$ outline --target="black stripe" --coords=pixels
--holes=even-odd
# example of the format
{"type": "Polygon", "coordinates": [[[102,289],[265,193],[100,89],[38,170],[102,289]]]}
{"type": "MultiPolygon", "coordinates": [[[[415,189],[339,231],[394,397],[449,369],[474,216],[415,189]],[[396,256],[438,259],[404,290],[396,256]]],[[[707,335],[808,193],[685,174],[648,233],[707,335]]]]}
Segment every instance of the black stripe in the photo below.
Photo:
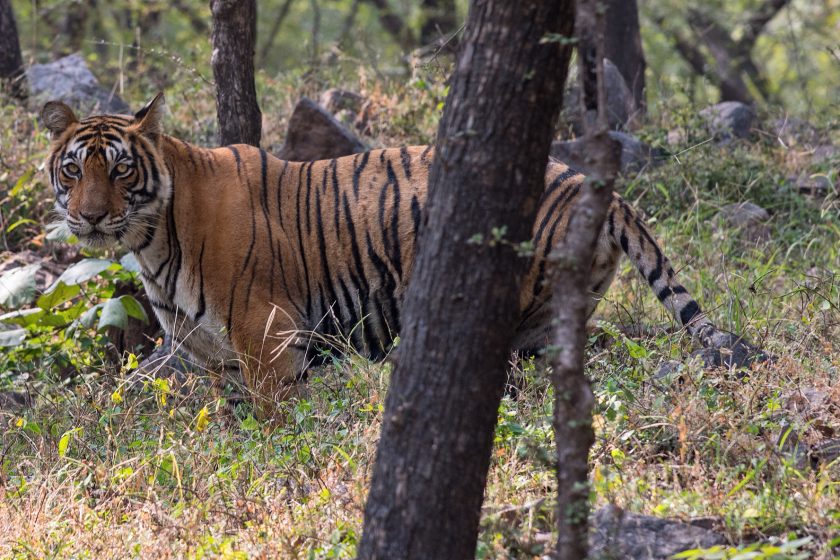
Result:
{"type": "Polygon", "coordinates": [[[197,321],[205,314],[206,306],[204,288],[203,258],[205,245],[205,241],[203,239],[201,246],[199,257],[198,269],[199,279],[199,298],[198,309],[193,320],[197,321]]]}
{"type": "Polygon", "coordinates": [[[261,191],[261,205],[267,229],[268,244],[271,252],[270,274],[269,279],[270,301],[274,301],[274,284],[276,255],[273,240],[273,235],[268,205],[267,180],[267,155],[264,149],[260,149],[261,191]]]}
{"type": "Polygon", "coordinates": [[[686,304],[680,312],[680,319],[682,324],[686,325],[694,319],[694,318],[701,313],[699,305],[693,300],[686,304]]]}
{"type": "Polygon", "coordinates": [[[359,187],[360,177],[362,172],[367,165],[370,156],[370,152],[365,152],[361,157],[361,161],[358,166],[354,166],[353,181],[353,191],[356,198],[358,198],[359,192],[359,187]]]}
{"type": "Polygon", "coordinates": [[[411,157],[406,147],[402,147],[400,150],[400,158],[404,173],[407,179],[411,180],[411,157]]]}

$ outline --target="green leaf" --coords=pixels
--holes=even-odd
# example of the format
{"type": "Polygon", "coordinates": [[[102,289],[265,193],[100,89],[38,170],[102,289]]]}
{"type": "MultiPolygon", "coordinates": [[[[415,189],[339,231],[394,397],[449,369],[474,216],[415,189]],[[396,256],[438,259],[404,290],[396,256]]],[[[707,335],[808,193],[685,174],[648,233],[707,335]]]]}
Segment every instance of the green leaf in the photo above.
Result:
{"type": "Polygon", "coordinates": [[[124,270],[131,272],[138,273],[141,271],[141,268],[133,253],[126,253],[119,261],[122,266],[124,270]]]}
{"type": "Polygon", "coordinates": [[[99,303],[87,310],[80,316],[79,321],[85,328],[92,328],[97,317],[99,309],[101,309],[104,304],[103,303],[99,303]]]}
{"type": "Polygon", "coordinates": [[[68,285],[60,282],[51,286],[50,290],[38,298],[37,303],[38,307],[45,310],[50,310],[74,297],[80,293],[80,287],[77,285],[68,285]]]}
{"type": "Polygon", "coordinates": [[[248,431],[255,431],[259,429],[259,422],[251,415],[250,415],[241,422],[241,429],[248,431]]]}
{"type": "Polygon", "coordinates": [[[39,223],[34,220],[26,218],[21,218],[9,226],[5,232],[10,233],[20,226],[28,224],[35,224],[39,223]]]}
{"type": "Polygon", "coordinates": [[[124,306],[120,300],[121,298],[107,300],[103,304],[97,329],[100,331],[108,327],[116,327],[122,329],[127,328],[128,315],[124,306]]]}
{"type": "Polygon", "coordinates": [[[113,265],[113,261],[105,259],[87,258],[69,267],[46,292],[48,293],[57,288],[60,283],[68,285],[75,285],[83,283],[99,274],[113,265]]]}
{"type": "Polygon", "coordinates": [[[15,309],[27,303],[34,297],[36,290],[36,275],[42,264],[36,263],[11,270],[0,276],[0,306],[6,308],[15,309]]]}
{"type": "Polygon", "coordinates": [[[26,330],[21,328],[9,330],[0,331],[0,347],[5,347],[16,346],[24,341],[26,337],[26,330]]]}
{"type": "Polygon", "coordinates": [[[81,432],[83,428],[74,428],[64,432],[61,437],[58,444],[58,452],[60,457],[64,457],[67,451],[71,440],[74,435],[81,432]]]}
{"type": "Polygon", "coordinates": [[[148,316],[142,305],[137,299],[130,295],[124,295],[119,298],[126,312],[129,316],[142,321],[144,323],[148,323],[148,316]]]}
{"type": "Polygon", "coordinates": [[[34,167],[27,170],[18,180],[13,188],[9,192],[9,197],[12,198],[16,196],[30,180],[33,176],[35,172],[35,168],[34,167]]]}
{"type": "Polygon", "coordinates": [[[35,308],[20,310],[0,315],[0,322],[22,326],[28,326],[38,323],[39,319],[44,315],[45,311],[37,307],[35,308]]]}

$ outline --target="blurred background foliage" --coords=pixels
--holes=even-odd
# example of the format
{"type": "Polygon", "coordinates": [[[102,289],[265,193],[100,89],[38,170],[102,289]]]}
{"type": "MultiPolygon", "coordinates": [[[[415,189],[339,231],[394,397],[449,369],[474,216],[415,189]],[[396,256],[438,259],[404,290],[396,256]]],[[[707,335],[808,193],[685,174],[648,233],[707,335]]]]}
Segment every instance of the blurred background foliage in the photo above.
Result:
{"type": "MultiPolygon", "coordinates": [[[[196,0],[12,0],[26,62],[42,62],[80,50],[103,82],[131,101],[140,102],[133,96],[171,87],[208,84],[212,80],[209,2],[196,0]]],[[[448,74],[448,58],[434,55],[437,49],[421,49],[430,35],[423,29],[426,17],[421,0],[259,0],[258,5],[258,34],[256,54],[259,87],[279,77],[303,82],[341,74],[355,77],[361,67],[375,73],[377,78],[405,79],[431,68],[441,80],[448,74]],[[435,65],[416,64],[433,58],[435,65]]],[[[791,114],[818,121],[827,111],[837,112],[840,87],[840,0],[794,0],[769,23],[752,50],[752,56],[767,81],[768,102],[791,114]]],[[[718,101],[718,88],[707,78],[696,74],[675,49],[674,39],[689,33],[688,17],[694,10],[722,27],[737,41],[745,31],[749,15],[764,3],[760,0],[647,0],[640,3],[642,37],[647,61],[648,105],[653,118],[662,110],[662,102],[700,106],[718,101]]],[[[467,12],[467,0],[452,0],[437,3],[441,10],[455,10],[455,27],[443,33],[456,33],[467,12]]]]}

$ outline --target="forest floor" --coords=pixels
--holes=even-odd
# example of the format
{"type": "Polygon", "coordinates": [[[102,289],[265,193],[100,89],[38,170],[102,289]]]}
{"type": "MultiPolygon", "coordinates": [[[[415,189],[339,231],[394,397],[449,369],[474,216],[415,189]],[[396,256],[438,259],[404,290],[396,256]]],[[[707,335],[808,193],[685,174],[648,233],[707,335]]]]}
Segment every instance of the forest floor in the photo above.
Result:
{"type": "MultiPolygon", "coordinates": [[[[840,437],[840,201],[837,194],[804,195],[788,177],[825,176],[836,184],[840,159],[836,150],[820,161],[811,142],[783,143],[770,132],[721,147],[707,140],[692,109],[673,109],[637,134],[674,154],[659,165],[622,181],[621,192],[647,215],[682,280],[720,327],[745,335],[778,358],[741,373],[704,368],[690,339],[680,332],[627,262],[598,310],[586,365],[596,393],[596,442],[590,457],[594,509],[612,503],[627,511],[686,520],[700,518],[728,539],[730,550],[689,553],[690,558],[831,558],[840,552],[840,461],[819,454],[820,445],[840,437]],[[752,228],[736,229],[717,216],[724,206],[747,200],[769,211],[771,219],[752,228]],[[667,145],[667,132],[677,126],[683,129],[678,145],[667,145]],[[805,453],[792,451],[796,439],[805,453]]],[[[287,404],[288,424],[272,429],[254,419],[244,405],[234,411],[204,381],[191,378],[183,388],[172,378],[133,375],[138,360],[127,354],[115,363],[106,334],[79,320],[85,310],[112,297],[117,281],[135,281],[128,269],[113,265],[62,302],[41,302],[53,312],[25,323],[25,340],[0,352],[0,393],[30,394],[32,402],[0,404],[0,558],[353,558],[361,532],[364,505],[391,367],[348,354],[313,372],[301,397],[287,404]]],[[[519,397],[502,401],[481,527],[478,558],[538,558],[551,552],[555,514],[551,412],[552,390],[540,360],[514,364],[527,381],[519,397]]],[[[48,240],[51,194],[41,169],[47,143],[31,112],[5,105],[0,143],[0,192],[5,246],[0,263],[25,253],[57,262],[78,257],[78,248],[48,240]]],[[[374,146],[426,143],[432,139],[444,92],[442,86],[420,82],[390,88],[363,78],[351,86],[372,100],[365,140],[374,146]]],[[[168,133],[206,145],[214,123],[212,89],[207,86],[169,95],[168,133]]],[[[298,91],[287,83],[263,83],[264,145],[279,144],[298,91]]],[[[818,130],[822,143],[838,142],[836,131],[818,130]]],[[[303,92],[315,96],[324,84],[307,84],[303,92]]]]}

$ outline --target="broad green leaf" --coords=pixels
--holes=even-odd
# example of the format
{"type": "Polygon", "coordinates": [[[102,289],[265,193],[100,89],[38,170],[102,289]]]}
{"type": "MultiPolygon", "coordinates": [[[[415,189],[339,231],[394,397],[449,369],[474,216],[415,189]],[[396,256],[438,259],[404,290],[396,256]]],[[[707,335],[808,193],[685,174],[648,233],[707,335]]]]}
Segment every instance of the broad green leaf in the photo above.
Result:
{"type": "Polygon", "coordinates": [[[26,329],[19,328],[5,331],[0,331],[0,347],[7,347],[16,346],[24,341],[26,337],[26,329]]]}
{"type": "Polygon", "coordinates": [[[124,306],[119,298],[106,300],[103,304],[98,325],[97,330],[102,330],[108,327],[116,327],[122,329],[127,328],[128,315],[124,306]]]}
{"type": "Polygon", "coordinates": [[[71,440],[74,435],[81,432],[83,428],[73,428],[63,433],[59,441],[58,446],[58,452],[60,457],[64,457],[67,451],[71,440]]]}
{"type": "Polygon", "coordinates": [[[34,297],[36,290],[36,275],[42,264],[36,263],[11,270],[0,276],[0,307],[15,309],[27,303],[34,297]]]}
{"type": "Polygon", "coordinates": [[[139,273],[141,268],[133,253],[127,253],[119,261],[123,268],[124,269],[130,272],[139,273]]]}
{"type": "Polygon", "coordinates": [[[35,308],[20,310],[0,315],[0,322],[22,326],[26,326],[36,324],[46,311],[37,307],[35,308]]]}
{"type": "Polygon", "coordinates": [[[68,285],[75,285],[83,283],[99,274],[113,265],[113,261],[105,259],[87,258],[69,267],[46,292],[48,293],[57,288],[60,283],[68,285]]]}
{"type": "Polygon", "coordinates": [[[241,429],[248,431],[255,431],[259,429],[259,423],[253,416],[249,415],[248,417],[244,419],[241,423],[241,429]]]}
{"type": "Polygon", "coordinates": [[[79,317],[79,321],[85,328],[89,328],[93,327],[95,321],[96,321],[99,309],[101,309],[104,304],[100,303],[95,305],[86,311],[79,317]]]}
{"type": "Polygon", "coordinates": [[[148,315],[140,302],[130,295],[124,295],[119,298],[128,316],[132,317],[148,324],[148,315]]]}
{"type": "Polygon", "coordinates": [[[80,287],[77,285],[68,285],[62,282],[58,282],[51,287],[50,290],[38,298],[37,303],[38,307],[47,311],[71,299],[80,293],[80,287]]]}

